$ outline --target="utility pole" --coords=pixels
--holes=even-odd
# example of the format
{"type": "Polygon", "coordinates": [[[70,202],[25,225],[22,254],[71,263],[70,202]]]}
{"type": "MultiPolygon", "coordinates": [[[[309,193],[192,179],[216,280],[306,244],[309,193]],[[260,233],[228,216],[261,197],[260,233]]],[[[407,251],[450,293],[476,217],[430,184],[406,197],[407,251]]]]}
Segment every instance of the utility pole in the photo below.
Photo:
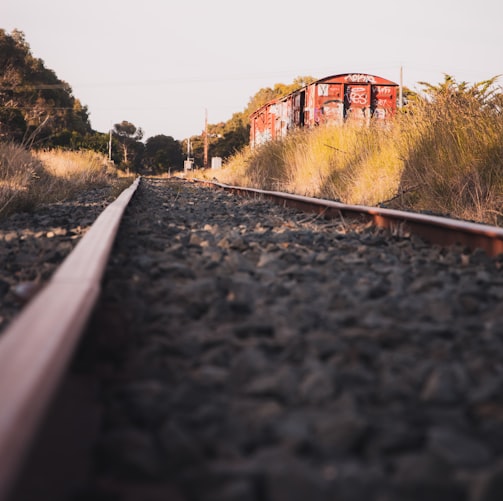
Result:
{"type": "Polygon", "coordinates": [[[109,135],[109,140],[108,157],[110,163],[112,160],[112,128],[110,128],[109,135]]]}
{"type": "Polygon", "coordinates": [[[208,168],[208,116],[207,109],[205,109],[205,118],[204,139],[204,168],[208,168]]]}

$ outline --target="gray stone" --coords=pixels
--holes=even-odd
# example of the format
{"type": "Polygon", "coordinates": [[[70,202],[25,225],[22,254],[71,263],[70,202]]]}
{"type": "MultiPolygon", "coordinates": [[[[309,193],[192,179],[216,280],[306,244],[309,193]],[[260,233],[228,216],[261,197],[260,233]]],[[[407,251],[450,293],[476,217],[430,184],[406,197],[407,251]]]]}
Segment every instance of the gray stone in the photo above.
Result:
{"type": "Polygon", "coordinates": [[[491,459],[492,454],[489,448],[479,440],[450,429],[433,427],[428,433],[428,446],[430,450],[452,465],[470,467],[486,465],[491,459]]]}

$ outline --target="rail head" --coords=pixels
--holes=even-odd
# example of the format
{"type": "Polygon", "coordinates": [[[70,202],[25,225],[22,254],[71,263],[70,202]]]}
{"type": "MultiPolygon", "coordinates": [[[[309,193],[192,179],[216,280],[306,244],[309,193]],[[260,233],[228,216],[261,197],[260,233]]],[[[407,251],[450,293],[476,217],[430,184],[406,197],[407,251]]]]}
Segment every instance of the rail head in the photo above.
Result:
{"type": "Polygon", "coordinates": [[[228,185],[217,182],[193,178],[192,181],[223,189],[244,196],[261,196],[286,206],[297,208],[304,211],[322,214],[326,217],[362,218],[370,221],[377,226],[395,231],[417,235],[430,243],[444,246],[461,245],[471,250],[482,249],[490,256],[496,256],[503,253],[503,228],[477,223],[424,214],[384,208],[345,204],[329,200],[303,196],[282,192],[228,185]]]}
{"type": "Polygon", "coordinates": [[[48,283],[28,304],[0,336],[0,501],[7,499],[8,494],[31,440],[66,367],[98,297],[103,274],[123,213],[139,184],[141,178],[137,178],[130,187],[123,191],[115,201],[108,205],[58,269],[48,283]]]}

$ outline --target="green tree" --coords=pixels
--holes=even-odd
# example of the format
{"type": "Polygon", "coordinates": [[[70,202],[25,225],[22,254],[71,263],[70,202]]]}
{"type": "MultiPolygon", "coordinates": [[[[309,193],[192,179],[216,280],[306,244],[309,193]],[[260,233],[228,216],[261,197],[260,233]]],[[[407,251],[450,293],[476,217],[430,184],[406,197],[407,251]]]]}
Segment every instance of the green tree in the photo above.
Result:
{"type": "Polygon", "coordinates": [[[26,135],[27,125],[22,112],[19,109],[7,107],[0,107],[0,140],[8,141],[21,142],[26,135]]]}
{"type": "Polygon", "coordinates": [[[15,29],[10,35],[0,28],[0,134],[2,138],[29,143],[36,143],[45,146],[51,146],[54,139],[57,144],[66,146],[65,139],[71,138],[71,132],[76,131],[82,136],[92,132],[89,122],[87,108],[74,98],[71,87],[65,82],[59,79],[53,70],[46,68],[42,59],[34,58],[22,32],[15,29]]]}
{"type": "Polygon", "coordinates": [[[114,125],[113,132],[114,137],[116,137],[122,149],[122,164],[127,168],[129,168],[135,164],[135,160],[142,149],[138,144],[143,137],[143,130],[137,127],[130,122],[126,121],[123,121],[114,125]]]}
{"type": "Polygon", "coordinates": [[[248,117],[242,112],[234,113],[230,120],[218,127],[211,129],[209,145],[209,157],[220,157],[226,159],[233,154],[240,150],[249,143],[249,128],[248,117]],[[216,137],[216,139],[211,139],[216,137]]]}
{"type": "Polygon", "coordinates": [[[142,165],[145,170],[156,174],[169,171],[170,169],[179,170],[183,170],[183,153],[181,143],[170,136],[161,135],[157,135],[146,139],[145,148],[142,165]]]}

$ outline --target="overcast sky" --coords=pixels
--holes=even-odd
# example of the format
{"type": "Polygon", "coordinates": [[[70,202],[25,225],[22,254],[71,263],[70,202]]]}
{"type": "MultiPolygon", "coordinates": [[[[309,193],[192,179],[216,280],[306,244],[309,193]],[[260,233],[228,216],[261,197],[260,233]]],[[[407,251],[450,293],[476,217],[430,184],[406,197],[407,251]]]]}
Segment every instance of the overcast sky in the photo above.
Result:
{"type": "Polygon", "coordinates": [[[334,74],[352,72],[375,74],[399,83],[401,65],[404,85],[419,91],[419,80],[435,84],[443,81],[445,72],[460,81],[478,82],[503,73],[503,2],[499,0],[401,0],[322,0],[303,2],[286,0],[0,0],[0,27],[9,33],[15,28],[23,31],[34,56],[39,58],[63,80],[71,85],[75,97],[88,106],[92,128],[105,133],[113,124],[126,120],[143,129],[146,137],[163,134],[179,139],[202,133],[206,110],[209,123],[227,121],[233,113],[243,111],[254,94],[263,87],[272,87],[279,82],[289,84],[298,76],[321,78],[334,74]]]}

